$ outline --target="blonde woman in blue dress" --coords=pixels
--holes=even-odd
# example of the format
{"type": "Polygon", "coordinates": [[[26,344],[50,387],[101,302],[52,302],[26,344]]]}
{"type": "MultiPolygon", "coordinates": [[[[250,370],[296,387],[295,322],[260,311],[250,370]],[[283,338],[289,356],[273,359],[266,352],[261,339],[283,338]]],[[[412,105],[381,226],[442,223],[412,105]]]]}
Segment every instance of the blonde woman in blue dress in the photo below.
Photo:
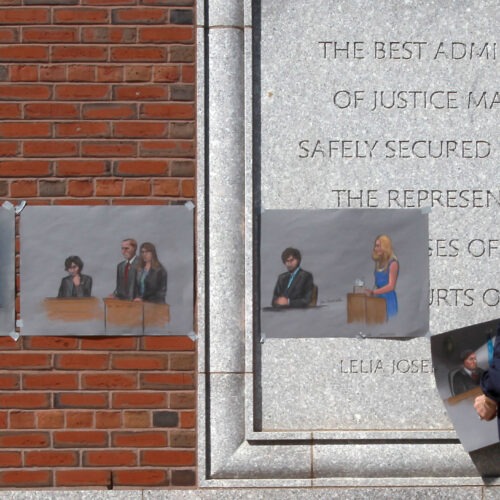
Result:
{"type": "Polygon", "coordinates": [[[372,254],[372,258],[375,262],[375,288],[372,290],[366,288],[366,294],[370,296],[381,297],[385,299],[386,303],[387,319],[397,315],[398,311],[398,304],[396,292],[395,290],[399,272],[399,262],[393,251],[391,238],[387,235],[383,234],[376,237],[373,248],[372,254]]]}

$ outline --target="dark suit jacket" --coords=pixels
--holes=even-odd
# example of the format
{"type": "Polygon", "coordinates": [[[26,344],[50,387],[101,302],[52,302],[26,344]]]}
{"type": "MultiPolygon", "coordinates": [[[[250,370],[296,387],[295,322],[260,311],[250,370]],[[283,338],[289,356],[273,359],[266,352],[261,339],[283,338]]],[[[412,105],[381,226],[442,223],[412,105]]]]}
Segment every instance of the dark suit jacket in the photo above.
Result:
{"type": "Polygon", "coordinates": [[[462,368],[461,370],[457,371],[453,377],[452,383],[453,387],[453,391],[455,395],[457,395],[466,392],[479,386],[479,380],[482,375],[484,371],[480,368],[476,369],[479,377],[477,381],[474,381],[470,375],[462,368]]]}
{"type": "Polygon", "coordinates": [[[146,276],[144,284],[144,293],[140,295],[140,289],[141,269],[136,274],[136,296],[141,298],[145,301],[159,303],[165,303],[165,299],[167,290],[167,272],[163,266],[156,269],[151,268],[146,276]]]}
{"type": "Polygon", "coordinates": [[[279,275],[274,291],[273,296],[272,305],[276,306],[275,301],[279,296],[283,296],[289,299],[289,307],[299,308],[302,307],[307,307],[311,301],[314,283],[313,282],[313,274],[300,268],[290,287],[288,289],[287,287],[290,276],[289,271],[279,275]]]}
{"type": "Polygon", "coordinates": [[[127,262],[126,260],[119,263],[117,267],[116,289],[113,293],[117,298],[125,300],[132,300],[137,296],[136,291],[136,281],[137,267],[139,260],[136,256],[128,271],[128,275],[127,284],[125,281],[125,270],[127,262]]]}
{"type": "Polygon", "coordinates": [[[493,361],[488,370],[483,373],[480,384],[483,391],[488,397],[496,401],[498,406],[497,413],[497,418],[499,434],[500,437],[500,325],[499,323],[494,349],[493,361]]]}
{"type": "Polygon", "coordinates": [[[91,297],[92,282],[92,278],[87,275],[81,274],[80,277],[81,281],[80,286],[76,287],[74,285],[72,276],[68,276],[62,279],[60,285],[58,294],[58,298],[75,297],[81,298],[82,297],[91,297]]]}

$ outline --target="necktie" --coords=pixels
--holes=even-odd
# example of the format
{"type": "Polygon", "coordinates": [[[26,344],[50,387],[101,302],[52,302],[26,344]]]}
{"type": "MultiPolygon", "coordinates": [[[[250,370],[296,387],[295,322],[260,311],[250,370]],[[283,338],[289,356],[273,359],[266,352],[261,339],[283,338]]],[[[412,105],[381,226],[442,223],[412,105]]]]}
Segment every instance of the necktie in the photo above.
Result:
{"type": "Polygon", "coordinates": [[[125,267],[124,280],[126,288],[128,285],[128,277],[130,266],[130,264],[127,260],[127,263],[125,267]]]}

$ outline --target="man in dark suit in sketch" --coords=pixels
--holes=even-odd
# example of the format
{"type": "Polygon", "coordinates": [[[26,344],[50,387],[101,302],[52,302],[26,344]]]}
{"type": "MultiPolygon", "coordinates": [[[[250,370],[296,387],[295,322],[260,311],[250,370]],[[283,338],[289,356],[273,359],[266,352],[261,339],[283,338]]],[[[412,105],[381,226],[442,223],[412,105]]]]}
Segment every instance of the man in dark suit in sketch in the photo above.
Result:
{"type": "Polygon", "coordinates": [[[466,392],[479,386],[481,377],[484,371],[477,366],[477,358],[475,352],[472,350],[466,350],[461,353],[461,358],[463,365],[461,369],[455,373],[452,382],[454,395],[457,395],[466,392]]]}
{"type": "Polygon", "coordinates": [[[299,250],[289,247],[284,250],[281,255],[282,261],[288,270],[279,276],[273,293],[272,306],[277,307],[302,308],[310,305],[313,294],[314,285],[313,276],[310,272],[304,270],[300,267],[301,259],[301,254],[299,250]]]}
{"type": "Polygon", "coordinates": [[[121,252],[125,260],[119,263],[117,267],[117,271],[116,288],[111,296],[123,300],[132,300],[137,296],[136,283],[136,276],[138,261],[136,254],[137,248],[137,243],[135,239],[127,238],[121,242],[121,252]]]}

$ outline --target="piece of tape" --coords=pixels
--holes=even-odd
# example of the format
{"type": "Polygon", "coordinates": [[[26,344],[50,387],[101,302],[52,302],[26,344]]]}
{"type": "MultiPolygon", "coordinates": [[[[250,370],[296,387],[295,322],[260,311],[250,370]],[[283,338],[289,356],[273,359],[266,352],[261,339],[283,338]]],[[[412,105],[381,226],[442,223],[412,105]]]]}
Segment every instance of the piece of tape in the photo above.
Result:
{"type": "Polygon", "coordinates": [[[10,210],[14,209],[14,205],[10,202],[8,201],[4,201],[1,206],[5,209],[10,210]]]}
{"type": "Polygon", "coordinates": [[[192,331],[187,334],[187,335],[192,341],[196,341],[198,338],[197,334],[193,331],[192,331]]]}
{"type": "Polygon", "coordinates": [[[184,205],[187,209],[192,210],[195,208],[195,204],[191,201],[187,201],[184,205]]]}
{"type": "Polygon", "coordinates": [[[13,340],[17,342],[20,337],[20,334],[18,332],[14,331],[13,331],[9,333],[9,335],[13,340]]]}
{"type": "Polygon", "coordinates": [[[432,209],[429,205],[428,207],[422,207],[421,209],[421,213],[423,214],[427,214],[431,213],[432,209]]]}
{"type": "Polygon", "coordinates": [[[23,321],[22,319],[18,319],[17,321],[16,319],[16,327],[19,328],[23,328],[23,321]]]}
{"type": "Polygon", "coordinates": [[[262,332],[261,331],[260,343],[263,344],[264,344],[264,343],[266,339],[266,334],[262,332]]]}

